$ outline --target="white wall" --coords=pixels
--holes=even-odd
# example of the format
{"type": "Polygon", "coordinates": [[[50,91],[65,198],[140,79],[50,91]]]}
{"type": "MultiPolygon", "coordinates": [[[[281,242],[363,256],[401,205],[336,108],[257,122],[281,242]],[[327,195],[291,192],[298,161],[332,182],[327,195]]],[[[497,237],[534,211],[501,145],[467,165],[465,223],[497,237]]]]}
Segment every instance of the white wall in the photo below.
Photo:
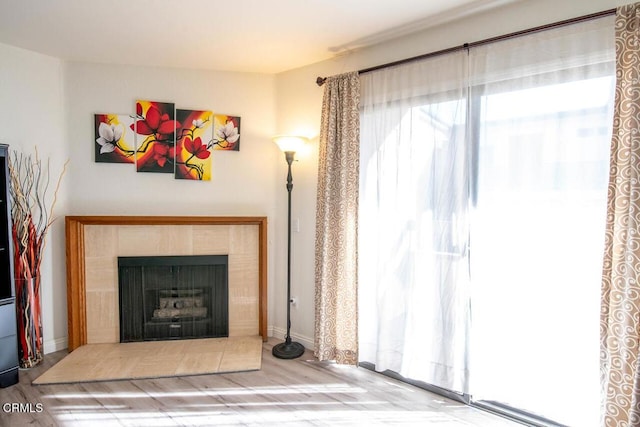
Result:
{"type": "Polygon", "coordinates": [[[71,159],[68,176],[71,187],[68,213],[75,215],[147,215],[268,216],[268,326],[275,321],[285,325],[283,318],[278,316],[279,300],[285,301],[286,254],[281,251],[286,245],[285,223],[282,219],[286,212],[286,194],[279,186],[282,170],[281,153],[271,139],[275,132],[275,79],[274,75],[90,64],[84,63],[67,63],[65,71],[66,103],[69,154],[71,159]],[[135,99],[142,99],[176,103],[176,108],[209,109],[216,113],[241,116],[240,152],[213,151],[212,157],[212,181],[175,180],[170,174],[136,173],[134,165],[94,163],[94,131],[93,122],[95,113],[135,113],[135,99]]]}
{"type": "MultiPolygon", "coordinates": [[[[63,65],[60,60],[9,46],[0,43],[0,142],[9,144],[11,150],[33,154],[35,145],[41,157],[50,159],[53,180],[60,173],[64,160],[69,155],[65,139],[63,75],[63,65]]],[[[42,279],[41,284],[44,350],[47,352],[66,347],[67,323],[66,308],[66,287],[64,265],[64,221],[57,220],[53,225],[46,244],[41,267],[42,279]]],[[[67,208],[67,187],[62,187],[59,193],[55,210],[56,214],[64,214],[67,208]]],[[[49,196],[54,194],[50,189],[49,196]]]]}
{"type": "Polygon", "coordinates": [[[294,234],[294,247],[292,279],[292,292],[301,301],[292,311],[292,336],[313,337],[314,327],[314,265],[315,199],[317,180],[317,148],[323,90],[315,84],[316,77],[334,75],[378,65],[489,38],[614,8],[628,3],[628,1],[602,0],[562,0],[524,0],[511,5],[428,29],[420,32],[334,58],[330,60],[278,74],[276,83],[278,124],[278,133],[300,133],[315,137],[309,155],[296,164],[294,179],[293,216],[300,218],[301,232],[294,234]]]}

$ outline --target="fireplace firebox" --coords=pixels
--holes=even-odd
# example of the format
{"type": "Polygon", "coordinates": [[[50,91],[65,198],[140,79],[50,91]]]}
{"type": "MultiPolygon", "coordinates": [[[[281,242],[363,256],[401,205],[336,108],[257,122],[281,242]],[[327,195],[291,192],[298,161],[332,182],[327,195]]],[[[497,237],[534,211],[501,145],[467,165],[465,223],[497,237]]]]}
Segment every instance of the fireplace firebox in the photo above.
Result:
{"type": "Polygon", "coordinates": [[[120,342],[223,337],[228,337],[228,255],[198,255],[196,256],[164,256],[118,257],[119,306],[120,310],[120,342]]]}

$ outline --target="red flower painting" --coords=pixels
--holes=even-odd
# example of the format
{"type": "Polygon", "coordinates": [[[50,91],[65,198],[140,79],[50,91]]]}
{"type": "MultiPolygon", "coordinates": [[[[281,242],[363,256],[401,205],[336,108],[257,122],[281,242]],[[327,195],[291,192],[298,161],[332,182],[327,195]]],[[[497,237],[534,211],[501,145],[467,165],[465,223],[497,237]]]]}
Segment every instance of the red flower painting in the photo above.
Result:
{"type": "Polygon", "coordinates": [[[207,159],[211,153],[207,149],[206,145],[203,145],[200,137],[196,138],[192,140],[186,136],[184,144],[186,150],[194,156],[200,159],[207,159]]]}
{"type": "Polygon", "coordinates": [[[212,120],[213,114],[211,111],[178,109],[176,115],[177,120],[181,123],[181,130],[178,134],[178,142],[176,150],[176,158],[175,179],[201,180],[210,180],[211,174],[211,153],[213,121],[212,120]]]}
{"type": "MultiPolygon", "coordinates": [[[[147,111],[146,117],[142,120],[138,120],[130,126],[133,131],[141,135],[155,135],[157,140],[163,140],[167,138],[161,138],[163,137],[171,135],[182,126],[176,120],[172,120],[168,113],[161,113],[157,107],[152,104],[147,111]]],[[[137,110],[141,112],[139,114],[141,117],[142,108],[139,102],[137,105],[137,110]]]]}
{"type": "Polygon", "coordinates": [[[137,172],[172,173],[175,179],[209,181],[212,176],[212,153],[216,150],[239,151],[240,139],[240,117],[214,113],[209,110],[176,109],[174,103],[143,100],[137,100],[135,104],[135,114],[95,114],[94,125],[95,129],[94,148],[96,162],[113,163],[135,163],[137,172]]]}
{"type": "Polygon", "coordinates": [[[167,161],[172,162],[174,157],[174,147],[161,143],[157,143],[153,145],[153,159],[160,168],[164,167],[167,163],[167,161]]]}
{"type": "Polygon", "coordinates": [[[175,105],[171,103],[165,103],[153,101],[140,101],[136,101],[136,120],[130,127],[136,134],[137,141],[136,162],[138,172],[174,173],[174,160],[176,131],[181,128],[181,124],[175,120],[175,105]]]}

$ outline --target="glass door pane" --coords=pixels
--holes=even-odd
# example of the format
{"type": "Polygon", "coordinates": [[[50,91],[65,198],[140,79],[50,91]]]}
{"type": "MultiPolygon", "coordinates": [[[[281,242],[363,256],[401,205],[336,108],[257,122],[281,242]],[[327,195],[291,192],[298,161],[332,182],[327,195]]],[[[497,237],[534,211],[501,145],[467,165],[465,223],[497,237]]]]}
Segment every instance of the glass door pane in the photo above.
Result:
{"type": "Polygon", "coordinates": [[[481,96],[476,201],[472,214],[471,233],[472,325],[471,342],[471,394],[474,400],[497,402],[570,425],[596,426],[599,418],[599,304],[608,175],[613,76],[510,90],[483,88],[485,94],[481,96]]]}

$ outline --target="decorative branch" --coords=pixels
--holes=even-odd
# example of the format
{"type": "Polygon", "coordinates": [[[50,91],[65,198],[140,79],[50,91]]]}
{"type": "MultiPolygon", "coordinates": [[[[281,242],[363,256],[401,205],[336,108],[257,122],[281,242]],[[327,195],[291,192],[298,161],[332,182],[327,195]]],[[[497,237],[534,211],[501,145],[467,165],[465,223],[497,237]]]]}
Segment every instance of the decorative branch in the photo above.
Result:
{"type": "Polygon", "coordinates": [[[36,147],[35,157],[12,151],[9,157],[10,193],[12,200],[11,214],[13,222],[13,230],[15,257],[15,277],[20,278],[31,278],[39,273],[47,232],[55,219],[53,214],[61,181],[66,171],[68,159],[65,163],[56,183],[51,204],[47,207],[46,202],[51,180],[49,159],[44,167],[43,164],[36,147]]]}
{"type": "Polygon", "coordinates": [[[55,218],[53,214],[61,181],[66,171],[68,160],[64,165],[56,184],[51,205],[47,207],[46,201],[50,183],[50,164],[48,159],[44,168],[36,147],[34,159],[31,155],[18,154],[14,151],[10,152],[8,160],[9,170],[9,192],[13,202],[11,207],[12,225],[12,236],[14,251],[14,273],[16,288],[16,298],[19,345],[18,350],[20,367],[27,368],[35,366],[42,360],[42,329],[40,303],[40,269],[47,233],[55,218]]]}

